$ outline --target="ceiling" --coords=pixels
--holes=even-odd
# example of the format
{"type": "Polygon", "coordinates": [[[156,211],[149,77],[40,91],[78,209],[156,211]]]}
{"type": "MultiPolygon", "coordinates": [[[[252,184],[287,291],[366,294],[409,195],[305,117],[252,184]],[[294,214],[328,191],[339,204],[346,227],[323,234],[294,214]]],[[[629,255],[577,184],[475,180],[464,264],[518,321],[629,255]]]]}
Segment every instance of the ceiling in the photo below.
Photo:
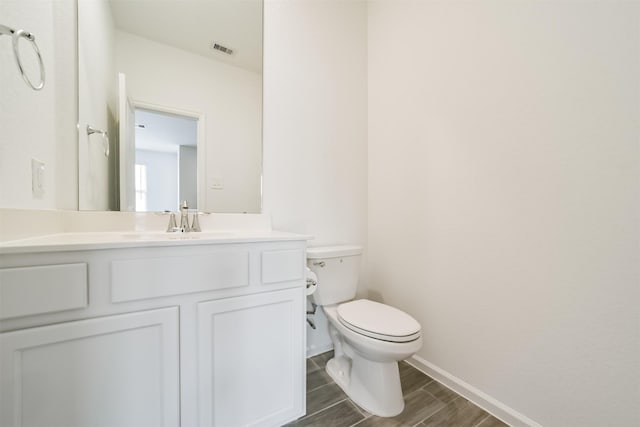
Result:
{"type": "Polygon", "coordinates": [[[153,40],[257,73],[262,73],[262,0],[109,0],[115,25],[119,29],[153,40]],[[228,55],[210,48],[214,42],[233,50],[233,55],[228,55]]]}
{"type": "Polygon", "coordinates": [[[180,145],[197,146],[197,119],[188,117],[141,109],[135,109],[135,145],[137,149],[166,152],[177,152],[180,145]],[[139,126],[144,124],[144,129],[139,126]]]}

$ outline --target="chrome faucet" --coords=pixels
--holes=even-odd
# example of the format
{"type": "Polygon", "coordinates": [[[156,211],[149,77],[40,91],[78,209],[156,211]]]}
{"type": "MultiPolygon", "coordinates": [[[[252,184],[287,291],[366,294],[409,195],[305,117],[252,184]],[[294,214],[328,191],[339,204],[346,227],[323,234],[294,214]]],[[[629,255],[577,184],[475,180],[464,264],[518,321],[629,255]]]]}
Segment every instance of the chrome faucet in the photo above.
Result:
{"type": "Polygon", "coordinates": [[[180,228],[184,232],[190,232],[191,228],[189,224],[188,211],[188,204],[186,200],[185,200],[181,203],[180,208],[181,217],[180,222],[180,228]]]}
{"type": "Polygon", "coordinates": [[[179,207],[180,211],[180,224],[181,225],[177,226],[176,221],[176,214],[173,212],[170,213],[169,222],[166,232],[200,232],[201,230],[198,217],[199,213],[197,211],[193,213],[193,219],[190,226],[189,217],[189,208],[186,200],[182,201],[179,207]]]}

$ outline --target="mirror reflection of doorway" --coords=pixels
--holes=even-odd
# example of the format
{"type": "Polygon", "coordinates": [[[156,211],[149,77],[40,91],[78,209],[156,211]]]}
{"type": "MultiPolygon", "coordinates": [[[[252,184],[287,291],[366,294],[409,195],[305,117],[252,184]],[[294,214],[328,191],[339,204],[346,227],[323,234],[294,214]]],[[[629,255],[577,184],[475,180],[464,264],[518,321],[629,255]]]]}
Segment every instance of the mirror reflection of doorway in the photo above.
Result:
{"type": "Polygon", "coordinates": [[[198,122],[196,118],[139,108],[135,108],[135,210],[140,212],[153,211],[176,211],[181,201],[186,200],[190,209],[197,209],[197,134],[198,122]]]}

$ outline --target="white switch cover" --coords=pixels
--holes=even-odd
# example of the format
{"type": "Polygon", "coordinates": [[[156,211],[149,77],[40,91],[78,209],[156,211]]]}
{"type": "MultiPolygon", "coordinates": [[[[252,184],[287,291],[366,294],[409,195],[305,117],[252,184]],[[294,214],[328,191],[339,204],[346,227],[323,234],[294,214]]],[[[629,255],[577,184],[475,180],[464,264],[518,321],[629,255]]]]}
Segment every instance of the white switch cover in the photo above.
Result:
{"type": "Polygon", "coordinates": [[[215,190],[220,190],[224,189],[224,180],[221,178],[212,178],[210,186],[210,189],[215,190]]]}
{"type": "Polygon", "coordinates": [[[31,159],[32,177],[32,193],[34,197],[43,197],[45,190],[45,162],[33,158],[31,159]]]}

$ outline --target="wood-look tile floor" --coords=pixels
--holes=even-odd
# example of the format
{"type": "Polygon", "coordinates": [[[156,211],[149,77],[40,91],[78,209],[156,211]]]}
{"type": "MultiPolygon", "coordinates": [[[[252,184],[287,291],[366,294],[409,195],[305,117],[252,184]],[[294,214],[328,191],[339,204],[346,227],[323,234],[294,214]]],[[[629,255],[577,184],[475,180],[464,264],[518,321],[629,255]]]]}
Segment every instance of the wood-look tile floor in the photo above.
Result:
{"type": "Polygon", "coordinates": [[[287,425],[293,427],[303,426],[334,427],[398,427],[402,426],[421,427],[503,427],[507,425],[475,405],[437,382],[405,362],[400,362],[399,367],[405,407],[401,414],[392,418],[383,418],[371,415],[351,401],[324,370],[327,362],[333,355],[332,351],[307,359],[307,391],[306,395],[307,415],[287,425]]]}

